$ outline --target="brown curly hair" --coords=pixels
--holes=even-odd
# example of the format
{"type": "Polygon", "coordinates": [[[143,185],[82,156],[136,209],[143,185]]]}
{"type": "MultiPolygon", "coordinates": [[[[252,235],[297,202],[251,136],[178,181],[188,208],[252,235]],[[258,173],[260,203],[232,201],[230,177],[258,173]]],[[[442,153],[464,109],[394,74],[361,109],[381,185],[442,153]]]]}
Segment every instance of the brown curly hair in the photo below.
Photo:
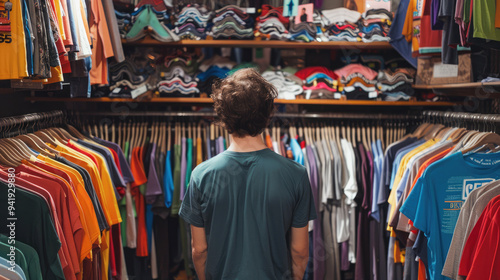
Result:
{"type": "Polygon", "coordinates": [[[257,72],[254,69],[246,68],[237,71],[232,75],[213,85],[212,90],[212,98],[214,101],[214,108],[217,115],[217,122],[227,129],[229,133],[236,137],[254,136],[258,135],[268,126],[271,116],[274,111],[274,100],[277,96],[277,91],[275,87],[266,80],[257,72]]]}

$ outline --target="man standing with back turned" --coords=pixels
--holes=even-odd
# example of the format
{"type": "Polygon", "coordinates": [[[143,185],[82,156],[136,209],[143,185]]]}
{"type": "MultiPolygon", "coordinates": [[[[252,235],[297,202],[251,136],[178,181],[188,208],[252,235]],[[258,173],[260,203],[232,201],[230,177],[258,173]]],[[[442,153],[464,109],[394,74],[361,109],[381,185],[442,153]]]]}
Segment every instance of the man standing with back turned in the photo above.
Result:
{"type": "Polygon", "coordinates": [[[274,99],[277,95],[277,90],[253,69],[242,69],[213,87],[214,108],[220,123],[231,135],[231,143],[228,150],[202,163],[193,170],[191,180],[180,210],[180,216],[191,225],[193,262],[199,279],[216,280],[222,279],[241,280],[302,279],[307,265],[309,252],[308,235],[308,221],[316,218],[316,214],[308,176],[304,167],[268,149],[262,140],[261,133],[267,127],[274,109],[274,99]]]}

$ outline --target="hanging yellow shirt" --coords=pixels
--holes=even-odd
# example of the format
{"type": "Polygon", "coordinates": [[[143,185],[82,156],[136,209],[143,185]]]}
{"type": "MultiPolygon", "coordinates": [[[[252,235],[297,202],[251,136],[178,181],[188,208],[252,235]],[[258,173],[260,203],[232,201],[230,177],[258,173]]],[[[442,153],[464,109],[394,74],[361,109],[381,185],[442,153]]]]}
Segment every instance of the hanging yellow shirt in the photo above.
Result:
{"type": "Polygon", "coordinates": [[[0,32],[0,80],[9,79],[20,79],[28,76],[27,65],[26,42],[23,22],[22,7],[22,2],[19,0],[9,0],[12,5],[12,9],[10,12],[9,19],[7,19],[7,12],[4,7],[5,3],[9,3],[5,0],[0,0],[0,20],[5,21],[10,21],[10,32],[0,32]]]}

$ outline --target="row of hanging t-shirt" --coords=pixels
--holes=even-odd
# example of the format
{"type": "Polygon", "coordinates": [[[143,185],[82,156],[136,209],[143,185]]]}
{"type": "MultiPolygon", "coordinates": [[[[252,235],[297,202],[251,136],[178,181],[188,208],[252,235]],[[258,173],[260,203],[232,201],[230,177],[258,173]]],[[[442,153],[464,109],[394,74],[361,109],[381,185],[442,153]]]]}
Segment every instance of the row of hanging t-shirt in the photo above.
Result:
{"type": "MultiPolygon", "coordinates": [[[[461,128],[424,124],[413,133],[389,146],[386,150],[378,186],[374,185],[378,192],[378,196],[373,198],[370,216],[374,219],[387,222],[387,229],[390,233],[389,247],[387,259],[387,279],[457,279],[457,275],[467,276],[467,279],[496,279],[494,265],[496,253],[487,255],[478,255],[479,250],[484,250],[477,242],[498,233],[498,228],[490,228],[491,231],[478,231],[467,238],[483,209],[475,210],[476,218],[472,217],[471,207],[475,204],[476,199],[483,191],[483,187],[500,178],[500,156],[496,147],[500,142],[500,135],[493,133],[481,133],[461,128]],[[380,208],[386,201],[390,205],[386,216],[381,214],[380,208]]],[[[493,217],[486,213],[484,219],[494,221],[493,217]]],[[[494,243],[481,243],[487,246],[494,245],[494,243]]],[[[499,184],[492,184],[485,191],[499,184]]],[[[482,222],[478,222],[480,228],[482,222]]]]}
{"type": "MultiPolygon", "coordinates": [[[[390,67],[394,62],[390,60],[386,61],[382,56],[372,55],[353,55],[344,59],[345,66],[335,70],[331,70],[326,67],[309,67],[298,69],[293,67],[277,68],[269,67],[266,62],[247,63],[234,61],[227,57],[216,55],[208,57],[194,53],[174,53],[169,55],[161,56],[152,52],[145,53],[141,52],[128,56],[125,62],[110,65],[111,84],[109,88],[109,97],[130,97],[133,91],[143,89],[153,91],[158,91],[160,96],[167,97],[189,97],[198,96],[202,93],[211,94],[213,84],[218,80],[222,79],[243,68],[253,68],[261,72],[262,76],[276,87],[279,99],[296,99],[298,95],[302,95],[305,99],[340,99],[344,97],[349,100],[363,100],[378,99],[390,101],[406,101],[415,95],[411,86],[415,73],[414,69],[402,67],[390,67]],[[150,56],[157,58],[155,63],[146,57],[150,56]]],[[[93,94],[97,96],[106,96],[106,90],[100,90],[93,94]]]]}
{"type": "Polygon", "coordinates": [[[149,33],[154,39],[165,42],[186,39],[200,40],[205,39],[209,36],[215,39],[251,39],[255,37],[272,40],[285,40],[309,42],[316,41],[324,42],[333,41],[368,42],[381,41],[389,41],[388,33],[392,22],[393,15],[385,9],[373,9],[362,14],[356,11],[340,8],[328,10],[315,10],[308,20],[296,20],[295,17],[284,16],[284,7],[276,7],[266,4],[262,5],[260,14],[256,17],[247,13],[247,9],[233,5],[229,5],[214,11],[209,11],[206,6],[192,5],[186,6],[177,14],[168,14],[161,4],[138,8],[132,12],[122,11],[115,11],[121,36],[128,41],[137,41],[148,35],[147,28],[151,29],[149,33]]]}
{"type": "Polygon", "coordinates": [[[70,89],[72,94],[76,96],[90,96],[90,84],[108,84],[108,66],[107,59],[114,56],[117,61],[124,61],[124,56],[118,26],[114,16],[113,0],[98,1],[92,0],[83,1],[73,0],[39,0],[33,1],[13,0],[0,2],[0,54],[0,80],[15,80],[28,78],[37,83],[53,90],[61,90],[63,81],[71,82],[70,89]]]}
{"type": "Polygon", "coordinates": [[[1,140],[0,149],[0,176],[1,204],[10,210],[1,212],[2,222],[0,242],[0,257],[1,263],[0,274],[8,279],[121,279],[127,275],[120,235],[120,224],[122,220],[118,206],[118,199],[124,196],[127,185],[135,181],[120,148],[116,144],[99,139],[85,137],[74,129],[50,128],[1,140]]]}

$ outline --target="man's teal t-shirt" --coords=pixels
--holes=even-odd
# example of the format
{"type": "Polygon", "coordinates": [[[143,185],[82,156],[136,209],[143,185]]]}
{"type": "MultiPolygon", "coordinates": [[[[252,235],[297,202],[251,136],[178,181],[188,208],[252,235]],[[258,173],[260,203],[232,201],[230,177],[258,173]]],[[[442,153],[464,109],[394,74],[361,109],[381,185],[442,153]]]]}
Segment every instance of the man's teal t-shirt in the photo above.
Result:
{"type": "Polygon", "coordinates": [[[450,279],[441,274],[462,205],[473,190],[493,181],[500,179],[500,153],[462,155],[461,151],[430,165],[419,179],[405,201],[400,210],[408,218],[413,221],[414,226],[423,232],[427,238],[429,279],[434,280],[450,279]]]}
{"type": "Polygon", "coordinates": [[[286,235],[292,227],[300,228],[308,225],[308,221],[316,218],[316,214],[308,176],[305,168],[296,162],[283,157],[268,149],[258,151],[241,153],[226,151],[197,166],[193,171],[189,188],[185,195],[179,214],[184,220],[192,225],[205,228],[208,246],[206,273],[206,279],[263,279],[291,279],[292,272],[286,235]]]}

